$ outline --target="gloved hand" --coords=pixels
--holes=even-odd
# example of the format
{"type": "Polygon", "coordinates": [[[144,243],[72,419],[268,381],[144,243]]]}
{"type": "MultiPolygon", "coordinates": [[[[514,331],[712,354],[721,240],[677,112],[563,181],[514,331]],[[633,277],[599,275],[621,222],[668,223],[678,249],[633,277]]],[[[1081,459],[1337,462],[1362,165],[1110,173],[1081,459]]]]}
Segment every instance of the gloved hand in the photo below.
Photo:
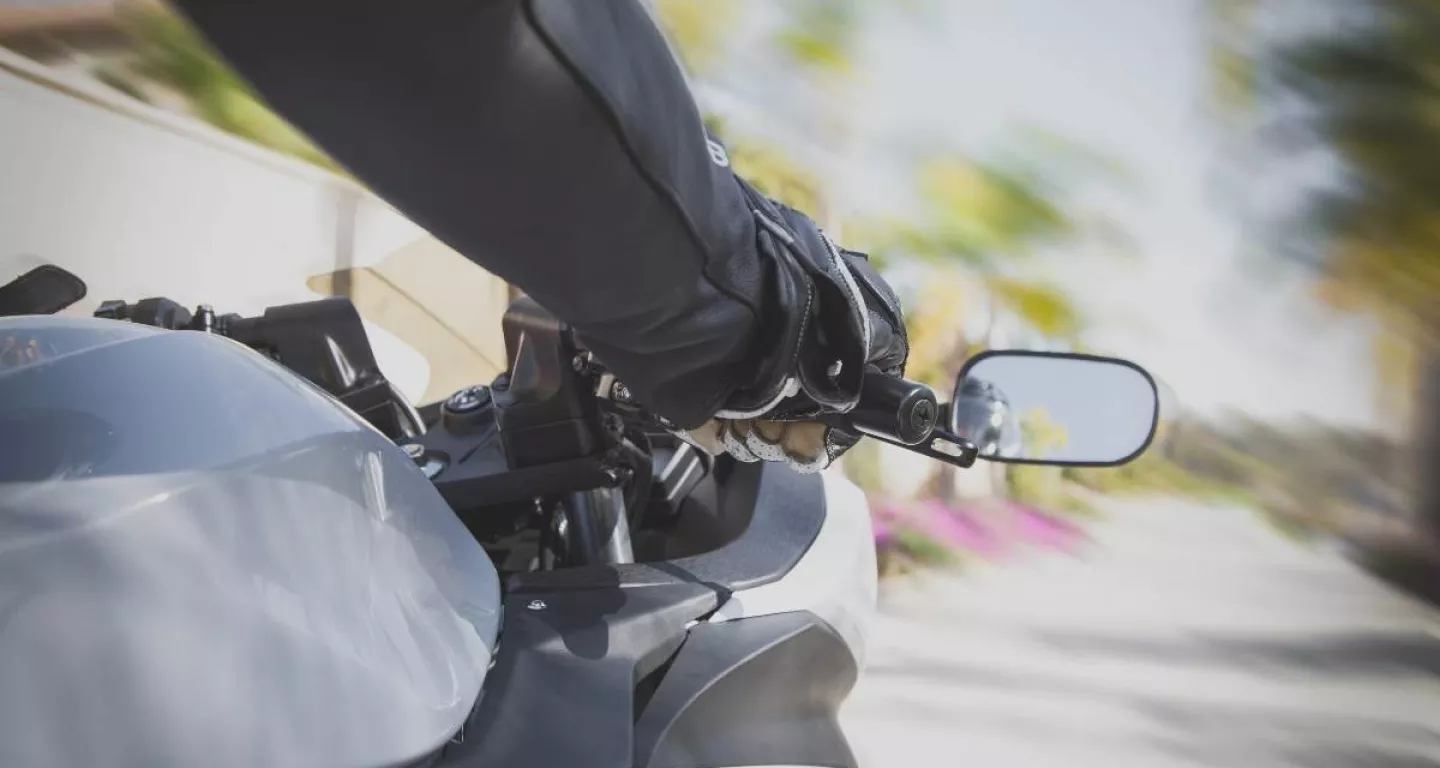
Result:
{"type": "Polygon", "coordinates": [[[804,214],[771,200],[737,177],[749,200],[757,223],[758,250],[772,271],[774,317],[763,318],[761,337],[769,342],[762,346],[755,385],[733,395],[713,420],[680,436],[716,456],[723,451],[742,461],[782,461],[806,473],[821,470],[860,440],[860,435],[824,425],[815,419],[825,413],[846,413],[858,403],[866,370],[902,376],[909,349],[899,300],[862,254],[840,249],[804,214]]]}
{"type": "Polygon", "coordinates": [[[769,461],[785,463],[799,472],[814,472],[826,468],[834,459],[858,441],[859,437],[816,421],[729,420],[716,418],[684,435],[687,441],[713,455],[727,453],[743,462],[769,461]]]}

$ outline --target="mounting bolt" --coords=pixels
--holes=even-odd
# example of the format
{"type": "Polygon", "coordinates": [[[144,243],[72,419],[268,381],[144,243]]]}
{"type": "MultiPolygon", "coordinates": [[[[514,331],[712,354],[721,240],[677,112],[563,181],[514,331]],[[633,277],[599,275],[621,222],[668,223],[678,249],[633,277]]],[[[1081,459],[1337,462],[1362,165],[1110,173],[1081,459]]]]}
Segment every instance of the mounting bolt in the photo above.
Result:
{"type": "Polygon", "coordinates": [[[526,605],[527,609],[533,611],[543,611],[548,607],[545,601],[538,599],[533,599],[526,605]]]}
{"type": "Polygon", "coordinates": [[[589,370],[589,365],[583,354],[577,354],[572,360],[572,367],[576,374],[585,375],[589,370]]]}
{"type": "Polygon", "coordinates": [[[622,467],[608,466],[601,470],[613,488],[628,482],[632,479],[634,472],[628,467],[622,467]]]}
{"type": "Polygon", "coordinates": [[[629,389],[621,381],[615,381],[612,387],[611,397],[618,402],[627,403],[631,401],[632,395],[629,389]]]}
{"type": "Polygon", "coordinates": [[[911,414],[911,426],[916,431],[922,433],[933,428],[937,415],[935,405],[927,400],[917,403],[911,414]]]}
{"type": "Polygon", "coordinates": [[[210,333],[214,331],[215,325],[216,317],[213,307],[208,304],[200,304],[197,308],[196,312],[192,319],[192,323],[194,330],[210,333]]]}
{"type": "Polygon", "coordinates": [[[491,400],[488,388],[481,386],[474,386],[461,390],[452,395],[446,402],[445,407],[448,411],[455,413],[466,413],[474,411],[487,404],[491,400]]]}
{"type": "Polygon", "coordinates": [[[607,431],[617,438],[624,434],[624,422],[622,418],[616,414],[612,413],[605,413],[602,417],[602,424],[607,431]]]}

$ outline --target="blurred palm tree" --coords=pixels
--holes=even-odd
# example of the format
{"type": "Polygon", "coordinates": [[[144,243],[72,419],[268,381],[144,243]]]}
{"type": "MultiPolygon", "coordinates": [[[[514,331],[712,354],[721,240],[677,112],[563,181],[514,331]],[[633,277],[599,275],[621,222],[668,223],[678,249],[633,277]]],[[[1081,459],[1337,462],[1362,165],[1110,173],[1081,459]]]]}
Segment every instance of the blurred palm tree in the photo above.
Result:
{"type": "Polygon", "coordinates": [[[1344,168],[1337,181],[1312,188],[1299,215],[1286,227],[1283,252],[1299,257],[1316,269],[1320,296],[1338,309],[1366,312],[1381,321],[1387,331],[1376,348],[1377,369],[1388,386],[1387,399],[1410,402],[1427,485],[1418,504],[1420,521],[1440,537],[1440,477],[1432,470],[1440,460],[1440,159],[1440,5],[1430,0],[1363,0],[1305,4],[1311,19],[1323,17],[1328,23],[1314,33],[1280,41],[1262,33],[1255,15],[1265,11],[1282,14],[1295,8],[1270,0],[1214,0],[1219,20],[1217,86],[1229,111],[1258,113],[1267,133],[1267,149],[1282,156],[1320,148],[1344,168]]]}
{"type": "MultiPolygon", "coordinates": [[[[1094,166],[1104,162],[1055,137],[1033,135],[1021,152],[1055,161],[1048,171],[1038,163],[980,163],[957,154],[936,154],[919,163],[915,180],[923,208],[913,217],[847,221],[846,241],[870,252],[878,263],[908,258],[924,260],[945,271],[963,265],[985,272],[989,297],[1047,336],[1074,337],[1082,326],[1081,314],[1061,289],[1044,281],[1024,280],[998,269],[1008,261],[1075,237],[1081,228],[1073,212],[1065,210],[1056,167],[1074,168],[1081,157],[1094,166]]],[[[887,12],[911,12],[926,7],[924,0],[787,0],[778,4],[783,20],[771,33],[770,44],[805,76],[839,90],[856,74],[856,58],[865,25],[887,12]]],[[[724,65],[724,36],[747,10],[746,0],[654,0],[656,14],[694,75],[703,78],[724,65]]],[[[820,175],[753,139],[735,142],[735,166],[764,190],[807,212],[823,211],[826,202],[820,175]]],[[[959,302],[951,280],[948,295],[931,294],[930,301],[948,305],[959,302]]],[[[912,320],[912,333],[921,338],[939,337],[912,320]]],[[[932,378],[942,382],[953,364],[938,366],[932,378]]]]}
{"type": "MultiPolygon", "coordinates": [[[[906,217],[858,217],[845,222],[844,242],[870,253],[878,267],[918,261],[929,265],[927,285],[906,312],[912,349],[907,375],[947,392],[966,358],[990,345],[1002,310],[1049,337],[1075,340],[1084,326],[1083,314],[1063,289],[1048,281],[1021,276],[1015,269],[1041,251],[1099,233],[1118,246],[1126,240],[1105,222],[1082,222],[1068,197],[1072,187],[1102,173],[1116,175],[1113,165],[1057,137],[1031,132],[1010,161],[979,162],[956,152],[933,152],[916,165],[915,180],[920,208],[906,217]],[[978,277],[983,289],[976,292],[990,309],[987,327],[977,334],[964,326],[972,282],[963,276],[978,277]]],[[[768,39],[774,53],[827,98],[817,141],[842,151],[850,137],[846,94],[860,73],[857,58],[866,26],[886,13],[910,13],[927,7],[927,0],[785,0],[776,4],[781,20],[768,39]]],[[[746,12],[745,0],[655,0],[655,10],[694,76],[704,79],[724,67],[725,35],[746,12]]],[[[817,216],[833,229],[839,224],[828,212],[824,175],[785,160],[785,154],[756,141],[729,138],[736,168],[764,191],[817,216]]],[[[941,498],[953,497],[955,469],[941,464],[928,485],[941,498]]],[[[997,467],[992,488],[1001,486],[1005,467],[997,467]]],[[[864,475],[864,461],[847,462],[864,475]]]]}
{"type": "MultiPolygon", "coordinates": [[[[952,153],[924,160],[916,176],[920,205],[912,218],[861,221],[851,228],[851,239],[881,265],[908,259],[928,265],[928,285],[906,315],[912,342],[907,376],[948,392],[967,358],[993,345],[1001,309],[1048,337],[1076,341],[1084,326],[1084,315],[1065,291],[1049,281],[1019,275],[1015,268],[1034,264],[1043,252],[1075,242],[1085,234],[1063,180],[1019,166],[979,162],[952,153]],[[968,281],[960,279],[963,274],[980,283],[989,318],[978,333],[965,326],[968,281]]],[[[1008,487],[1014,495],[1034,469],[995,464],[976,471],[985,472],[989,494],[1008,487]]],[[[925,492],[947,502],[956,496],[957,471],[948,465],[936,465],[925,492]]],[[[1047,488],[1056,483],[1040,478],[1047,488]]]]}
{"type": "Polygon", "coordinates": [[[903,260],[919,261],[930,266],[937,281],[920,297],[911,330],[916,339],[910,376],[947,389],[966,358],[988,343],[1001,308],[1046,337],[1075,340],[1085,325],[1083,314],[1063,288],[1041,278],[1024,277],[1014,269],[1035,263],[1040,253],[1078,241],[1085,232],[1070,198],[1072,181],[1040,173],[1013,161],[1007,164],[979,162],[956,154],[943,154],[923,160],[916,175],[919,205],[913,216],[863,219],[851,226],[851,239],[881,266],[903,260]],[[989,327],[967,335],[958,323],[943,332],[927,326],[937,314],[957,316],[965,294],[964,284],[951,276],[959,266],[978,279],[990,309],[989,327]]]}

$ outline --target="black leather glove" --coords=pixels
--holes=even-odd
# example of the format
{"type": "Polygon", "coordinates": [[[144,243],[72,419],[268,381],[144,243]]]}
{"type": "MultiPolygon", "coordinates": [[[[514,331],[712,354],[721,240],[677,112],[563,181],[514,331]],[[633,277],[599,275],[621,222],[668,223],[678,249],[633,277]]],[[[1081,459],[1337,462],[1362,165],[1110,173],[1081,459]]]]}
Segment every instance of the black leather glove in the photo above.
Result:
{"type": "Polygon", "coordinates": [[[743,461],[783,461],[804,472],[822,469],[859,440],[861,436],[817,423],[817,415],[848,412],[859,402],[864,372],[874,370],[901,377],[909,350],[900,303],[863,254],[839,248],[804,214],[767,198],[740,179],[757,221],[758,250],[772,270],[773,292],[766,304],[777,309],[774,317],[766,318],[760,337],[770,341],[761,349],[755,384],[734,394],[712,421],[686,433],[690,440],[713,453],[726,452],[743,461]]]}

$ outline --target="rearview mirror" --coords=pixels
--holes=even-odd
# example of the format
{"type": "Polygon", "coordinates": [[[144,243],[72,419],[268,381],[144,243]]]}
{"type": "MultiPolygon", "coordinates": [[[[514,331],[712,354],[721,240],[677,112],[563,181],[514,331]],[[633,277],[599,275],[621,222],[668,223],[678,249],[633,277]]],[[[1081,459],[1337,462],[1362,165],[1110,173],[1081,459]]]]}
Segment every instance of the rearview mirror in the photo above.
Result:
{"type": "MultiPolygon", "coordinates": [[[[0,283],[0,316],[42,315],[55,314],[84,298],[88,288],[80,278],[55,265],[42,263],[6,283],[0,283]]],[[[6,277],[0,272],[0,281],[6,277]]]]}
{"type": "Polygon", "coordinates": [[[949,413],[951,431],[975,444],[979,458],[998,462],[1079,466],[1119,466],[1135,459],[1149,446],[1157,427],[1159,413],[1158,390],[1149,372],[1125,360],[1077,354],[1021,351],[989,351],[970,359],[959,374],[949,413]]]}

